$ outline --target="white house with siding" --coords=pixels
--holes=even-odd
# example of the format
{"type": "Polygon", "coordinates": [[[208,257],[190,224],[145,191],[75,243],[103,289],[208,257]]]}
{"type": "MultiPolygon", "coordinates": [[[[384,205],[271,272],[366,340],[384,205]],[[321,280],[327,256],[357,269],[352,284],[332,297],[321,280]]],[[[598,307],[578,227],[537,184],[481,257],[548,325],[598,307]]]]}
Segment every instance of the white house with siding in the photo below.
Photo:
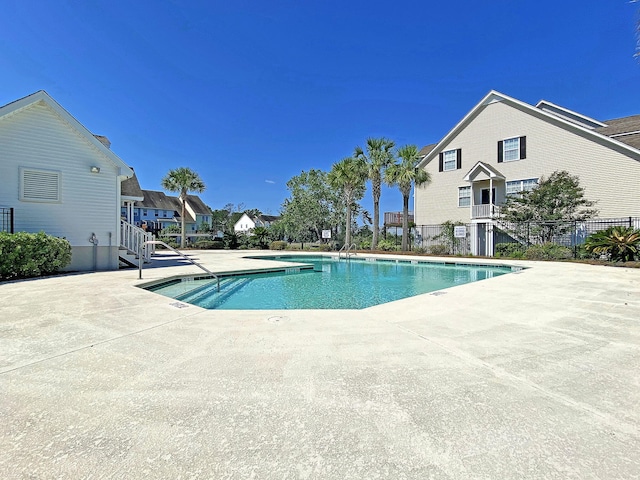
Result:
{"type": "Polygon", "coordinates": [[[439,143],[422,148],[423,158],[419,166],[431,174],[432,183],[416,188],[414,208],[416,225],[434,225],[449,221],[472,224],[472,253],[481,255],[493,253],[493,230],[507,196],[536,186],[541,177],[546,178],[556,171],[565,170],[578,177],[588,199],[595,201],[600,218],[640,217],[640,115],[602,122],[543,100],[534,106],[491,90],[439,143]]]}
{"type": "Polygon", "coordinates": [[[132,176],[134,172],[109,147],[106,137],[96,137],[44,91],[39,91],[0,108],[0,205],[14,209],[14,231],[39,232],[66,238],[72,246],[72,262],[68,270],[118,269],[124,235],[131,251],[136,248],[130,241],[141,232],[134,227],[125,234],[126,227],[120,219],[121,195],[121,181],[132,176]]]}
{"type": "Polygon", "coordinates": [[[265,215],[250,216],[246,213],[244,213],[237,221],[234,225],[234,232],[239,233],[250,234],[253,229],[257,227],[268,227],[281,218],[277,216],[265,215]]]}

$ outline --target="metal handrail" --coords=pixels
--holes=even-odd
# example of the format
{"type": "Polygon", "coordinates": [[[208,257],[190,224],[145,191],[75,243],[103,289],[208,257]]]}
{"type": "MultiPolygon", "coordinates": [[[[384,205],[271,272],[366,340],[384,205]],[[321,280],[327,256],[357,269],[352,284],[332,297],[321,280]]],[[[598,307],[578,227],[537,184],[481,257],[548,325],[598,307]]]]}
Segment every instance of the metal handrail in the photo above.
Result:
{"type": "Polygon", "coordinates": [[[196,262],[181,252],[162,241],[156,240],[152,241],[146,241],[140,244],[139,255],[139,280],[142,279],[142,265],[144,262],[142,261],[143,255],[142,251],[146,245],[155,245],[160,244],[176,253],[194,265],[200,268],[217,280],[217,291],[220,292],[220,280],[218,276],[212,272],[202,265],[196,262]]]}
{"type": "Polygon", "coordinates": [[[348,259],[350,254],[351,255],[355,255],[355,253],[350,253],[350,250],[356,248],[356,243],[351,243],[353,244],[347,245],[348,244],[343,245],[339,251],[338,259],[342,258],[341,257],[341,254],[344,250],[345,254],[345,258],[348,259]]]}

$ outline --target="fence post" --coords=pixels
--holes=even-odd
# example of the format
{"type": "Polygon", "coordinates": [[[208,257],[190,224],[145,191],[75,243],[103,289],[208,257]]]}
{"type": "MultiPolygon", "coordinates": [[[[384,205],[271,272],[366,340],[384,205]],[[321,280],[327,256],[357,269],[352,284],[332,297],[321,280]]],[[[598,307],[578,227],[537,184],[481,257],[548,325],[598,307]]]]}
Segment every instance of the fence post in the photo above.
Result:
{"type": "Polygon", "coordinates": [[[577,249],[578,237],[577,226],[577,222],[578,221],[574,220],[573,241],[573,249],[574,259],[577,259],[577,249]]]}
{"type": "Polygon", "coordinates": [[[12,207],[10,207],[10,233],[13,234],[14,232],[14,208],[12,207]]]}
{"type": "Polygon", "coordinates": [[[632,226],[632,218],[633,217],[629,216],[629,228],[633,227],[632,226]]]}

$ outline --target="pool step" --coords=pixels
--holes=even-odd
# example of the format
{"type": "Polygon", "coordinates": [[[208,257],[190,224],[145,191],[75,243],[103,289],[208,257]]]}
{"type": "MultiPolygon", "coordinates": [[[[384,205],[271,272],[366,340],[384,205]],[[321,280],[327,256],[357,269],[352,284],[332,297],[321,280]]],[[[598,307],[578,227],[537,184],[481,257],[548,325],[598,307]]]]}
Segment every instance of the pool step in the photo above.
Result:
{"type": "MultiPolygon", "coordinates": [[[[253,281],[253,279],[245,277],[235,277],[232,282],[227,283],[225,290],[221,288],[220,292],[208,297],[206,302],[196,303],[197,299],[191,303],[195,303],[204,308],[215,308],[225,302],[227,298],[231,296],[245,286],[253,281]]],[[[207,295],[202,294],[198,298],[203,298],[207,295]]]]}
{"type": "Polygon", "coordinates": [[[225,298],[252,279],[241,277],[224,277],[220,279],[220,290],[218,293],[218,283],[214,280],[203,285],[197,287],[176,297],[176,299],[187,303],[195,304],[204,297],[211,296],[216,299],[225,298]]]}

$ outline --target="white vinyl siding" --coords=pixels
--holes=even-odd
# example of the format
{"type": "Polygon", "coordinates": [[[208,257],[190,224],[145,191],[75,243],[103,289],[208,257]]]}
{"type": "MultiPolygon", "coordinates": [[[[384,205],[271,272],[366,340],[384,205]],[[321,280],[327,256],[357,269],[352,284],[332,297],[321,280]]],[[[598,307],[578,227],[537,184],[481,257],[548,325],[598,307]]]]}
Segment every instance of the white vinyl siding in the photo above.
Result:
{"type": "MultiPolygon", "coordinates": [[[[615,218],[629,216],[640,216],[640,203],[638,199],[638,179],[640,175],[640,160],[631,154],[627,155],[609,146],[605,139],[591,138],[525,112],[505,102],[495,102],[481,109],[469,124],[442,146],[443,151],[459,147],[465,152],[464,159],[474,159],[457,173],[439,174],[439,162],[436,156],[423,168],[431,175],[432,180],[430,184],[415,189],[415,224],[420,225],[440,224],[448,220],[465,222],[469,220],[469,210],[458,207],[458,187],[465,183],[460,181],[477,160],[481,159],[509,180],[530,179],[550,176],[554,171],[565,170],[580,177],[580,184],[585,190],[585,196],[591,200],[598,200],[599,218],[615,218]],[[500,139],[514,138],[517,134],[527,138],[526,160],[498,163],[497,144],[500,139]]],[[[496,200],[499,204],[503,200],[499,185],[494,182],[496,189],[496,200]]],[[[490,187],[488,180],[482,184],[474,185],[473,190],[490,187]]]]}
{"type": "Polygon", "coordinates": [[[62,201],[61,195],[62,175],[60,171],[45,170],[20,167],[20,200],[32,202],[59,203],[62,201]]]}
{"type": "Polygon", "coordinates": [[[457,166],[457,150],[450,150],[443,153],[443,170],[446,171],[456,170],[457,166]]]}
{"type": "Polygon", "coordinates": [[[528,179],[522,180],[510,181],[506,182],[506,195],[511,195],[519,193],[525,191],[529,191],[536,187],[538,183],[538,179],[528,179]]]}
{"type": "Polygon", "coordinates": [[[459,187],[458,192],[458,206],[461,207],[466,207],[470,206],[471,202],[471,188],[470,186],[467,186],[463,187],[459,187]]]}

